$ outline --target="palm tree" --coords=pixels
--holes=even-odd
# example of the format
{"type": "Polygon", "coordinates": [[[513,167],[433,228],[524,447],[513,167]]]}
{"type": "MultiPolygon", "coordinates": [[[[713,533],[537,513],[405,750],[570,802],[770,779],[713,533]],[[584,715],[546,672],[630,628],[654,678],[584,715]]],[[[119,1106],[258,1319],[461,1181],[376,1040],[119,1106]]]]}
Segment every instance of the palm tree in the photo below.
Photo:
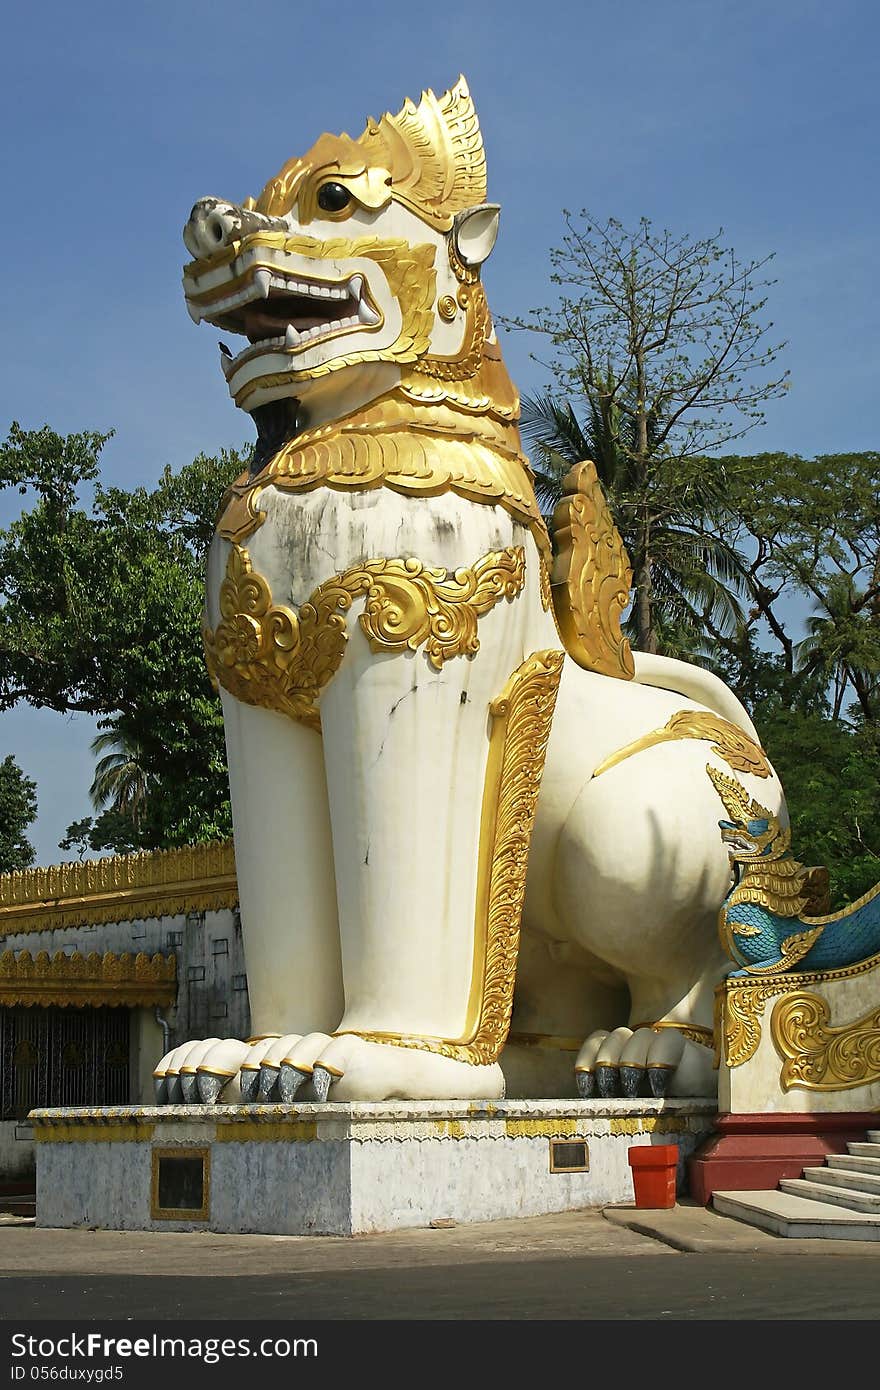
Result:
{"type": "Polygon", "coordinates": [[[821,671],[833,688],[833,718],[840,718],[847,689],[852,688],[863,716],[869,720],[876,718],[880,659],[877,636],[877,624],[871,608],[849,574],[838,574],[830,579],[822,600],[823,611],[817,612],[806,620],[807,635],[796,647],[797,668],[804,672],[821,671]]]}
{"type": "Polygon", "coordinates": [[[573,465],[586,459],[593,460],[613,517],[627,549],[634,570],[633,603],[625,626],[635,648],[680,656],[706,655],[708,633],[729,639],[744,621],[738,596],[748,590],[747,563],[719,533],[718,521],[724,509],[724,477],[715,464],[696,467],[678,459],[673,468],[656,450],[660,422],[648,415],[646,439],[639,448],[632,412],[619,409],[626,393],[609,373],[606,388],[598,395],[587,395],[585,421],[579,421],[570,402],[548,393],[522,397],[521,431],[532,455],[537,499],[546,518],[550,516],[562,495],[562,480],[573,465]]]}
{"type": "Polygon", "coordinates": [[[92,803],[97,810],[109,809],[129,817],[137,830],[144,812],[155,777],[144,768],[144,750],[138,740],[126,731],[121,718],[109,722],[107,730],[97,735],[91,743],[92,753],[104,755],[98,760],[89,793],[92,803]]]}

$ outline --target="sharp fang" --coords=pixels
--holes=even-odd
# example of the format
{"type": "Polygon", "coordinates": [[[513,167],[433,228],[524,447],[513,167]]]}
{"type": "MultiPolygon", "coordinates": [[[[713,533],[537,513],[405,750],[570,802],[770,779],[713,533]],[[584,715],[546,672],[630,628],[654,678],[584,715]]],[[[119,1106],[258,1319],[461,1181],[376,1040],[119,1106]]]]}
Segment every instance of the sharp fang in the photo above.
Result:
{"type": "Polygon", "coordinates": [[[201,313],[199,309],[188,301],[186,303],[187,310],[193,322],[197,324],[201,321],[201,313]]]}
{"type": "Polygon", "coordinates": [[[271,272],[265,269],[260,269],[255,274],[253,278],[254,285],[257,290],[260,297],[264,299],[268,299],[272,280],[271,272]]]}
{"type": "Polygon", "coordinates": [[[298,345],[300,340],[300,336],[292,324],[288,324],[285,330],[284,343],[287,348],[292,348],[298,345]]]}
{"type": "Polygon", "coordinates": [[[349,294],[357,300],[359,300],[361,296],[363,285],[363,275],[356,275],[349,281],[349,294]]]}
{"type": "Polygon", "coordinates": [[[370,326],[377,324],[380,320],[380,318],[367,303],[364,299],[360,299],[358,303],[358,318],[360,323],[370,326]]]}

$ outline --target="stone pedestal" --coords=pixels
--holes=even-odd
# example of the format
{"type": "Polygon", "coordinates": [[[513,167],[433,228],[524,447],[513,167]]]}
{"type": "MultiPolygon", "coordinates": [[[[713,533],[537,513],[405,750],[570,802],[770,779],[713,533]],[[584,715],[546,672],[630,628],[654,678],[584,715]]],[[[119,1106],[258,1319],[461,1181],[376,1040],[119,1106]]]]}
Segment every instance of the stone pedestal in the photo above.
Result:
{"type": "Polygon", "coordinates": [[[433,1221],[486,1221],[634,1201],[628,1150],[639,1143],[678,1144],[680,1192],[684,1190],[685,1161],[714,1128],[715,1100],[647,1100],[563,1101],[368,1103],[309,1105],[137,1107],[85,1110],[39,1110],[31,1113],[37,1156],[37,1225],[51,1227],[97,1227],[110,1229],[349,1235],[428,1225],[433,1221]]]}
{"type": "Polygon", "coordinates": [[[729,1114],[718,1117],[715,1134],[691,1158],[688,1165],[689,1195],[707,1205],[715,1191],[756,1191],[775,1188],[783,1178],[800,1178],[805,1168],[824,1166],[827,1155],[847,1152],[847,1143],[867,1140],[867,1129],[877,1127],[877,1112],[830,1112],[729,1114]]]}

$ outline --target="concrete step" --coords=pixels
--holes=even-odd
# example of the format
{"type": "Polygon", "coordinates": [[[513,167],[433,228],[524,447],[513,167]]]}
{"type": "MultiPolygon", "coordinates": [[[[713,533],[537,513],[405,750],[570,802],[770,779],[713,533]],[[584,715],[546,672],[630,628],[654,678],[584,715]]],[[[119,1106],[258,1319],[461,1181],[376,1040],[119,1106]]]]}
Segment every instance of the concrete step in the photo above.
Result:
{"type": "MultiPolygon", "coordinates": [[[[781,1179],[779,1186],[781,1191],[815,1201],[849,1209],[851,1213],[873,1214],[880,1220],[880,1194],[866,1193],[850,1187],[843,1187],[804,1178],[805,1179],[781,1179]]],[[[826,1170],[812,1170],[822,1172],[826,1170]]]]}
{"type": "Polygon", "coordinates": [[[836,1169],[863,1173],[867,1175],[876,1175],[880,1180],[880,1157],[865,1156],[850,1154],[834,1154],[827,1156],[826,1161],[827,1166],[836,1169]]]}
{"type": "Polygon", "coordinates": [[[874,1144],[880,1144],[880,1130],[869,1130],[867,1133],[867,1137],[868,1141],[874,1144]]]}
{"type": "Polygon", "coordinates": [[[818,1201],[781,1190],[764,1190],[748,1192],[713,1192],[712,1207],[721,1213],[782,1237],[840,1239],[880,1241],[880,1216],[867,1215],[855,1210],[844,1210],[824,1201],[818,1201]]]}
{"type": "Polygon", "coordinates": [[[874,1157],[880,1159],[880,1143],[862,1142],[857,1142],[851,1141],[847,1143],[847,1150],[850,1155],[856,1155],[866,1157],[874,1157]]]}
{"type": "Polygon", "coordinates": [[[880,1197],[880,1176],[857,1171],[849,1171],[832,1162],[823,1167],[809,1167],[802,1170],[802,1179],[818,1184],[853,1190],[880,1197]]]}

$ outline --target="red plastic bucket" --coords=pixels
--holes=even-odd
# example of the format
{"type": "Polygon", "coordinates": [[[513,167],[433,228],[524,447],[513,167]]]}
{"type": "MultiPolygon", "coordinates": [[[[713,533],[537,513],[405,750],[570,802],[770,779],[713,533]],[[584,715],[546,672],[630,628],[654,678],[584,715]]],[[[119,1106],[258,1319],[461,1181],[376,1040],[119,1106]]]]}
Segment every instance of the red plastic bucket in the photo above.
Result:
{"type": "Polygon", "coordinates": [[[628,1148],[628,1161],[631,1168],[636,1207],[656,1209],[674,1207],[676,1198],[676,1178],[679,1153],[678,1145],[644,1145],[628,1148]]]}

